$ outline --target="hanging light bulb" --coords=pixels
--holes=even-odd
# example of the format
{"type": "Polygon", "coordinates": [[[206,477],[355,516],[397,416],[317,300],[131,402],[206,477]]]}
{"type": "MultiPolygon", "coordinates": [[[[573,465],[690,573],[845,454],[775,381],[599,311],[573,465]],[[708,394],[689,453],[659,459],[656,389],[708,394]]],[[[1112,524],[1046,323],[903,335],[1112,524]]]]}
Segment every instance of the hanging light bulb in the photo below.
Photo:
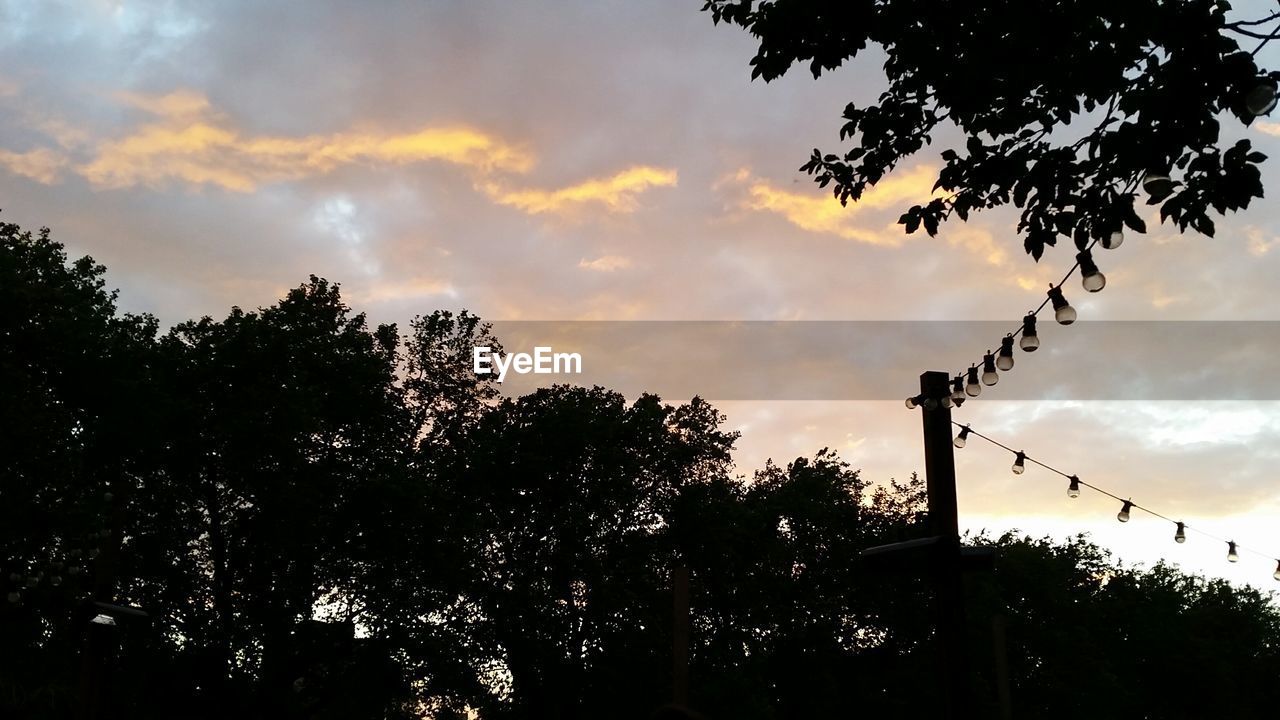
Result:
{"type": "Polygon", "coordinates": [[[978,374],[976,366],[971,366],[967,374],[967,382],[965,388],[966,394],[971,397],[978,397],[981,393],[981,386],[978,379],[978,374]]]}
{"type": "Polygon", "coordinates": [[[911,409],[915,409],[919,404],[919,396],[914,397],[910,397],[906,398],[905,403],[905,407],[910,410],[911,409]]]}
{"type": "Polygon", "coordinates": [[[1265,77],[1262,81],[1246,94],[1245,103],[1247,111],[1255,116],[1267,115],[1277,106],[1277,81],[1265,77]]]}
{"type": "Polygon", "coordinates": [[[1117,520],[1121,522],[1128,522],[1130,519],[1130,514],[1133,504],[1130,500],[1125,500],[1121,510],[1117,515],[1117,520]]]}
{"type": "Polygon", "coordinates": [[[1278,561],[1277,568],[1273,574],[1273,578],[1280,581],[1280,561],[1278,561]]]}
{"type": "Polygon", "coordinates": [[[1227,558],[1229,562],[1238,562],[1239,558],[1235,541],[1229,541],[1228,544],[1229,545],[1227,558]]]}
{"type": "Polygon", "coordinates": [[[1103,248],[1109,250],[1115,249],[1121,246],[1124,240],[1124,234],[1122,230],[1117,230],[1103,237],[1100,242],[1103,248]]]}
{"type": "Polygon", "coordinates": [[[934,398],[929,397],[924,399],[922,403],[924,409],[930,411],[937,410],[939,402],[934,398]]]}
{"type": "Polygon", "coordinates": [[[999,376],[996,370],[995,357],[990,351],[984,356],[983,365],[982,384],[989,386],[994,386],[999,381],[999,376]]]}
{"type": "Polygon", "coordinates": [[[1153,196],[1165,196],[1173,189],[1173,183],[1171,179],[1164,171],[1156,170],[1149,170],[1144,176],[1142,183],[1143,190],[1153,196]]]}
{"type": "Polygon", "coordinates": [[[1174,538],[1175,542],[1180,544],[1185,543],[1186,539],[1185,526],[1184,522],[1180,521],[1176,523],[1177,527],[1174,538]]]}
{"type": "Polygon", "coordinates": [[[1001,341],[1001,348],[996,359],[996,366],[999,370],[1007,372],[1014,367],[1013,347],[1014,339],[1012,334],[1007,334],[1001,341]]]}
{"type": "Polygon", "coordinates": [[[1023,474],[1025,470],[1025,464],[1026,456],[1024,452],[1018,451],[1014,462],[1011,469],[1014,474],[1023,474]]]}
{"type": "Polygon", "coordinates": [[[1082,284],[1085,290],[1089,292],[1097,292],[1101,290],[1105,287],[1106,280],[1105,276],[1101,273],[1095,263],[1089,250],[1084,250],[1077,254],[1077,258],[1082,274],[1082,284]]]}
{"type": "Polygon", "coordinates": [[[1028,314],[1024,318],[1021,337],[1019,345],[1020,349],[1026,352],[1034,352],[1040,345],[1036,329],[1036,316],[1033,314],[1028,314]]]}
{"type": "Polygon", "coordinates": [[[953,407],[953,402],[949,394],[941,397],[941,404],[943,408],[950,409],[953,407]]]}
{"type": "Polygon", "coordinates": [[[951,396],[952,401],[958,405],[963,402],[965,398],[964,379],[963,375],[957,375],[953,380],[951,396]]]}
{"type": "Polygon", "coordinates": [[[16,591],[10,591],[7,595],[7,599],[9,603],[16,604],[21,600],[21,596],[20,592],[16,591]]]}
{"type": "Polygon", "coordinates": [[[1067,494],[1069,498],[1077,498],[1080,494],[1080,483],[1079,478],[1073,475],[1068,479],[1070,480],[1067,494]]]}
{"type": "Polygon", "coordinates": [[[1055,312],[1055,320],[1060,324],[1065,325],[1069,325],[1076,321],[1077,315],[1076,311],[1067,301],[1063,295],[1061,287],[1057,287],[1051,286],[1048,294],[1055,312]]]}
{"type": "Polygon", "coordinates": [[[953,445],[957,448],[964,448],[966,444],[967,438],[970,432],[970,427],[967,425],[961,428],[953,441],[953,445]]]}

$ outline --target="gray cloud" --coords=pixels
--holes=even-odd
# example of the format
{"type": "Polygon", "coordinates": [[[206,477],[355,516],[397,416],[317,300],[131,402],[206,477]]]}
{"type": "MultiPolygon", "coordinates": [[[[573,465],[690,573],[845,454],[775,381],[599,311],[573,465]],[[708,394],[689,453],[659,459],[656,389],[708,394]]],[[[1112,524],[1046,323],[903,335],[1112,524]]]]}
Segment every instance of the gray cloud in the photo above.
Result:
{"type": "MultiPolygon", "coordinates": [[[[694,3],[453,1],[449,2],[50,2],[0,0],[0,149],[17,155],[44,149],[43,163],[0,160],[0,207],[9,221],[52,227],[57,238],[107,264],[126,310],[154,312],[166,323],[268,303],[313,272],[342,282],[350,300],[378,321],[400,321],[438,307],[468,307],[493,320],[981,320],[1013,325],[1072,261],[1070,249],[1052,248],[1039,266],[1023,255],[1010,213],[985,213],[967,225],[885,247],[841,236],[841,227],[887,235],[901,207],[861,208],[824,226],[784,211],[827,196],[795,171],[812,147],[832,148],[845,102],[873,100],[881,88],[874,54],[816,83],[803,72],[769,85],[749,82],[750,36],[713,25],[694,3]],[[638,192],[624,213],[589,204],[568,213],[535,215],[494,201],[471,164],[444,162],[396,163],[370,156],[317,172],[261,176],[248,192],[172,181],[104,188],[75,173],[104,143],[128,137],[153,120],[121,96],[156,98],[181,91],[206,97],[216,123],[243,138],[331,138],[366,132],[394,138],[429,128],[466,126],[534,154],[529,171],[502,176],[503,189],[555,191],[643,166],[677,171],[679,185],[638,192]],[[751,185],[722,182],[741,171],[785,203],[752,203],[751,185]],[[609,273],[581,266],[604,256],[629,259],[609,273]]],[[[1280,520],[1270,494],[1277,407],[1263,402],[1238,417],[1265,430],[1241,437],[1218,404],[1057,406],[984,400],[965,409],[1029,447],[1076,449],[1065,461],[1154,470],[1145,487],[1189,509],[1222,497],[1213,510],[1280,520]],[[1204,441],[1190,446],[1161,444],[1191,430],[1204,441]]],[[[1098,257],[1109,287],[1094,297],[1067,286],[1083,320],[1278,320],[1272,295],[1280,257],[1280,216],[1264,202],[1220,223],[1217,239],[1182,237],[1163,227],[1098,257]]],[[[1094,380],[1120,393],[1213,369],[1245,397],[1267,373],[1270,358],[1232,344],[1218,366],[1146,335],[1106,339],[1106,349],[1088,346],[1089,333],[1065,328],[998,386],[1010,396],[1084,398],[1079,383],[1094,380]]],[[[916,420],[892,403],[726,403],[732,421],[747,428],[740,455],[745,468],[766,455],[802,454],[832,443],[876,479],[920,469],[916,420]]],[[[1002,459],[966,469],[988,479],[963,489],[967,511],[1006,517],[1011,524],[1075,511],[1034,493],[1018,499],[1002,459]]],[[[995,337],[936,338],[883,354],[907,390],[919,370],[970,363],[995,337]]],[[[1233,129],[1274,158],[1280,138],[1253,130],[1233,129]]],[[[1264,164],[1264,181],[1278,187],[1280,165],[1264,164]]],[[[848,370],[828,361],[820,372],[848,370]]]]}

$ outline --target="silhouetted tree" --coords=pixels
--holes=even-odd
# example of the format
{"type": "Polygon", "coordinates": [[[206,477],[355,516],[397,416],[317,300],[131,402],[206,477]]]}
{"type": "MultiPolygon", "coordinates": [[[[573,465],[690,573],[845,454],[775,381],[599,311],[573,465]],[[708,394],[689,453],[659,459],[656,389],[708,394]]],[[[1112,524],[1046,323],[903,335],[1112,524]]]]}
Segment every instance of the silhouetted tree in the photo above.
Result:
{"type": "Polygon", "coordinates": [[[290,706],[298,678],[315,688],[324,659],[300,660],[296,645],[307,623],[321,617],[352,634],[385,547],[370,542],[384,537],[382,512],[393,505],[411,447],[413,429],[396,378],[398,336],[393,325],[368,330],[363,315],[353,315],[341,301],[338,286],[314,277],[273,306],[254,313],[236,309],[223,321],[203,320],[181,324],[165,337],[162,351],[172,373],[170,391],[179,404],[171,419],[174,429],[169,466],[180,486],[169,500],[172,510],[184,515],[195,593],[180,607],[180,625],[230,676],[251,678],[259,688],[258,707],[290,706]]]}
{"type": "Polygon", "coordinates": [[[1274,691],[1268,679],[1280,671],[1280,615],[1273,595],[1183,573],[1163,563],[1147,570],[1118,567],[1105,552],[1082,536],[1063,543],[1006,535],[994,541],[1000,552],[996,572],[975,591],[977,622],[986,621],[982,609],[999,611],[1008,617],[1008,650],[1014,716],[1053,718],[1129,718],[1137,716],[1185,720],[1208,717],[1259,718],[1274,716],[1274,691]]]}
{"type": "Polygon", "coordinates": [[[0,654],[0,694],[19,712],[38,715],[70,711],[79,667],[74,661],[81,642],[79,602],[110,594],[121,518],[130,519],[127,509],[136,480],[152,474],[158,446],[148,363],[157,323],[149,316],[117,315],[114,293],[104,291],[103,267],[87,256],[69,264],[64,249],[43,229],[35,235],[7,222],[0,225],[0,443],[0,581],[5,595],[0,633],[5,651],[0,654]]]}
{"type": "MultiPolygon", "coordinates": [[[[6,596],[0,606],[0,716],[65,719],[92,697],[102,718],[463,718],[645,718],[672,699],[672,571],[690,571],[690,704],[712,719],[918,715],[933,702],[932,614],[918,570],[868,573],[857,560],[863,548],[925,533],[923,485],[917,477],[872,487],[831,451],[764,468],[750,480],[735,474],[723,415],[702,399],[673,407],[648,394],[629,402],[607,389],[557,386],[508,400],[464,371],[471,344],[496,344],[487,326],[470,314],[435,313],[416,320],[407,339],[392,326],[371,327],[342,302],[338,286],[314,277],[269,308],[180,324],[158,340],[154,319],[118,314],[99,267],[88,258],[72,262],[47,234],[0,226],[0,559],[6,596]],[[90,629],[94,600],[144,608],[151,621],[90,629]]],[[[993,613],[1006,616],[1014,714],[1031,717],[1269,718],[1270,680],[1280,672],[1280,613],[1270,596],[1158,566],[1148,571],[1121,567],[1083,538],[1062,544],[1007,536],[997,539],[996,571],[968,580],[975,683],[994,715],[991,664],[982,660],[993,613]]]]}
{"type": "Polygon", "coordinates": [[[659,704],[670,644],[669,575],[681,524],[695,521],[682,516],[682,497],[689,488],[725,482],[733,436],[717,429],[721,417],[700,400],[675,409],[645,395],[629,406],[616,392],[559,386],[502,403],[483,415],[447,479],[460,552],[467,558],[467,573],[455,603],[439,619],[461,643],[486,694],[472,700],[490,717],[597,717],[600,710],[589,705],[598,700],[617,710],[620,690],[635,699],[632,711],[646,711],[659,704]]]}
{"type": "Polygon", "coordinates": [[[842,154],[814,152],[802,168],[843,202],[852,201],[925,146],[958,132],[965,141],[942,151],[936,197],[906,210],[899,221],[909,234],[922,226],[932,236],[945,219],[1012,203],[1022,210],[1019,226],[1028,252],[1037,258],[1061,236],[1081,247],[1123,228],[1146,232],[1134,205],[1143,177],[1168,177],[1147,187],[1147,204],[1160,204],[1160,217],[1210,236],[1215,232],[1210,214],[1242,209],[1263,192],[1257,165],[1266,158],[1242,138],[1230,145],[1222,120],[1251,123],[1257,113],[1271,111],[1280,74],[1259,68],[1247,43],[1271,39],[1270,21],[1228,20],[1226,0],[988,0],[953,2],[929,0],[705,0],[714,21],[741,25],[759,40],[751,75],[770,82],[801,62],[817,77],[874,48],[883,52],[887,87],[875,103],[847,105],[839,135],[855,146],[842,154]]]}

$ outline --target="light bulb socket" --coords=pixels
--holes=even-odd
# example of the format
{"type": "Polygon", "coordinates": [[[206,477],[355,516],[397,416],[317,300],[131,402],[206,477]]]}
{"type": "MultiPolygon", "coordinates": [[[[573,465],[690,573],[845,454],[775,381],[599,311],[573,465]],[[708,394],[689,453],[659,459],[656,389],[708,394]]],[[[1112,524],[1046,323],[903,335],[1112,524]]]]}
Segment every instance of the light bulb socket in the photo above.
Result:
{"type": "Polygon", "coordinates": [[[1082,285],[1085,290],[1089,292],[1098,292],[1104,288],[1106,281],[1105,277],[1098,268],[1092,257],[1091,251],[1087,249],[1077,253],[1077,261],[1081,270],[1082,278],[1082,285]]]}
{"type": "Polygon", "coordinates": [[[1011,333],[1002,338],[999,353],[996,359],[996,366],[999,370],[1008,371],[1014,367],[1014,361],[1013,352],[1014,338],[1011,333]]]}
{"type": "Polygon", "coordinates": [[[1070,305],[1065,298],[1062,290],[1060,286],[1051,286],[1047,293],[1050,300],[1055,311],[1070,305]]]}
{"type": "Polygon", "coordinates": [[[1034,313],[1029,313],[1024,317],[1020,343],[1020,348],[1025,352],[1034,352],[1040,345],[1037,333],[1036,325],[1037,319],[1034,313]]]}
{"type": "Polygon", "coordinates": [[[1060,286],[1051,286],[1047,293],[1055,312],[1055,318],[1059,324],[1066,325],[1072,324],[1076,318],[1076,313],[1064,297],[1062,290],[1060,286]]]}
{"type": "Polygon", "coordinates": [[[965,387],[966,394],[971,397],[978,397],[981,393],[981,384],[979,383],[977,367],[972,365],[967,372],[967,381],[965,387]]]}
{"type": "Polygon", "coordinates": [[[984,385],[991,386],[997,384],[999,377],[996,367],[995,355],[989,352],[984,355],[982,381],[984,385]]]}

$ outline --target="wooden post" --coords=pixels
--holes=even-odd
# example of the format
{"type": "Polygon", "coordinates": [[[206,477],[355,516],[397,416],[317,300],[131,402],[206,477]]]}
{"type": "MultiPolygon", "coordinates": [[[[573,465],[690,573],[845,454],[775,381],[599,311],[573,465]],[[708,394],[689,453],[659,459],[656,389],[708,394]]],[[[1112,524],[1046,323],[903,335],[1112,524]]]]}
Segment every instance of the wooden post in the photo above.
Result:
{"type": "Polygon", "coordinates": [[[947,546],[938,556],[938,566],[934,573],[935,599],[938,645],[938,658],[943,695],[943,717],[954,720],[974,717],[969,695],[969,672],[965,649],[965,620],[960,559],[957,495],[950,409],[941,400],[950,393],[948,373],[931,371],[921,375],[921,390],[924,400],[922,411],[929,520],[933,534],[947,546]]]}

